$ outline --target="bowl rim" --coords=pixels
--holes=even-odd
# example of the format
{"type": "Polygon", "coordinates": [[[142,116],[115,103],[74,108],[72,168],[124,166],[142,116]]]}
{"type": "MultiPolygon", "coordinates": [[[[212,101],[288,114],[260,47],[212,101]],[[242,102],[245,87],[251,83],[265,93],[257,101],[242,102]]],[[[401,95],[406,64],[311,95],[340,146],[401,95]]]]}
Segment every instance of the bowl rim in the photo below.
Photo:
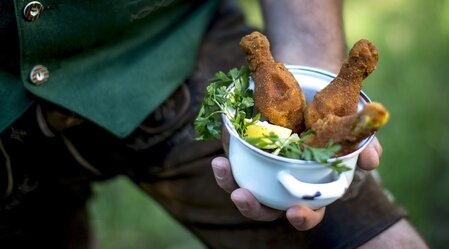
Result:
{"type": "MultiPolygon", "coordinates": [[[[236,131],[232,124],[225,114],[221,114],[223,122],[230,135],[234,137],[247,148],[253,151],[262,156],[272,159],[288,163],[299,164],[304,165],[311,164],[316,165],[315,161],[299,159],[289,158],[272,154],[268,152],[254,146],[250,144],[239,136],[236,131]]],[[[350,153],[342,156],[329,158],[328,162],[332,162],[338,160],[342,160],[344,161],[359,155],[374,138],[376,133],[372,134],[372,135],[361,141],[357,149],[350,153]]],[[[332,79],[338,75],[318,68],[296,65],[292,65],[286,64],[285,65],[289,71],[301,71],[314,73],[328,77],[332,79]]],[[[372,102],[368,96],[361,90],[360,95],[361,99],[366,103],[370,103],[372,102]]],[[[233,82],[228,89],[232,88],[234,84],[233,82]]]]}

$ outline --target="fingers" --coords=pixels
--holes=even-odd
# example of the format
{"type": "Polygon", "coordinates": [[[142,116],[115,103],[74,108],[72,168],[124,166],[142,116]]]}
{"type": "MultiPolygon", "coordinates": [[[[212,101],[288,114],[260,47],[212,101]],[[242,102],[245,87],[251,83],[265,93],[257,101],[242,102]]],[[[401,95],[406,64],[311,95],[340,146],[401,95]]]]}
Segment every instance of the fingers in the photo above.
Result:
{"type": "MultiPolygon", "coordinates": [[[[248,218],[259,221],[271,221],[275,220],[280,217],[283,213],[283,211],[272,209],[268,207],[264,206],[258,202],[255,198],[247,189],[239,188],[232,192],[231,197],[232,200],[242,215],[248,218]]],[[[303,231],[308,230],[314,227],[321,222],[324,216],[325,211],[324,207],[317,210],[313,210],[305,206],[294,206],[296,207],[289,208],[286,213],[286,217],[296,230],[303,231]]]]}
{"type": "Polygon", "coordinates": [[[279,218],[282,213],[282,211],[269,208],[259,203],[255,198],[249,191],[245,189],[239,188],[233,178],[230,165],[229,160],[223,157],[217,157],[212,160],[212,167],[217,184],[228,193],[231,193],[231,199],[242,214],[246,217],[254,220],[263,221],[271,221],[279,218]]]}
{"type": "Polygon", "coordinates": [[[374,139],[369,143],[365,149],[360,155],[358,160],[358,164],[360,168],[367,170],[371,170],[376,169],[380,162],[380,157],[382,156],[383,150],[381,145],[376,137],[374,137],[374,139]]]}
{"type": "Polygon", "coordinates": [[[212,160],[212,165],[213,171],[218,185],[223,189],[229,193],[231,193],[231,199],[234,203],[237,208],[241,213],[244,216],[251,219],[261,221],[271,221],[279,218],[282,213],[282,211],[269,208],[259,203],[255,198],[247,189],[238,188],[238,186],[233,179],[230,165],[229,160],[223,157],[218,157],[212,160]]]}
{"type": "Polygon", "coordinates": [[[235,205],[242,215],[248,218],[259,221],[272,221],[278,218],[282,215],[282,211],[269,208],[259,203],[255,198],[247,189],[239,188],[231,193],[231,198],[235,205]]]}
{"type": "Polygon", "coordinates": [[[213,159],[211,163],[213,171],[217,184],[223,189],[227,192],[230,193],[238,187],[232,175],[231,169],[230,165],[229,160],[223,157],[218,157],[213,159]]]}
{"type": "MultiPolygon", "coordinates": [[[[259,221],[273,221],[280,217],[284,212],[280,210],[273,209],[265,206],[256,200],[249,190],[241,188],[239,188],[233,178],[230,165],[229,160],[223,157],[218,157],[212,160],[212,167],[215,178],[218,185],[227,192],[231,194],[231,199],[242,215],[248,218],[259,221]]],[[[325,212],[325,208],[314,210],[304,206],[296,206],[287,210],[287,218],[296,229],[302,231],[310,229],[317,225],[322,219],[325,212]]]]}
{"type": "Polygon", "coordinates": [[[324,216],[325,212],[325,207],[321,208],[317,210],[314,210],[305,206],[294,206],[296,207],[292,207],[287,210],[286,216],[289,221],[297,230],[302,231],[308,230],[314,227],[318,224],[320,223],[324,216]]]}

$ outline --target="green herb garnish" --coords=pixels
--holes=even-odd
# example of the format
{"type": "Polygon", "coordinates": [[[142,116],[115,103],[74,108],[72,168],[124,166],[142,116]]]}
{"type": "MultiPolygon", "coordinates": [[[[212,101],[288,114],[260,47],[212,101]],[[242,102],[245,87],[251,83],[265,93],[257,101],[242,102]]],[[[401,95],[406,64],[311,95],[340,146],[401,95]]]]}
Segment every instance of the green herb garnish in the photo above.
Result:
{"type": "Polygon", "coordinates": [[[247,127],[258,120],[259,115],[251,119],[252,112],[254,104],[253,97],[253,91],[249,87],[249,76],[250,72],[247,67],[241,67],[240,70],[234,68],[229,71],[229,73],[219,72],[212,78],[206,92],[199,114],[195,121],[195,129],[199,132],[198,140],[205,140],[213,138],[220,138],[221,134],[221,123],[220,114],[225,114],[231,122],[239,135],[243,137],[247,127]],[[229,86],[234,83],[233,91],[228,91],[229,86]]]}

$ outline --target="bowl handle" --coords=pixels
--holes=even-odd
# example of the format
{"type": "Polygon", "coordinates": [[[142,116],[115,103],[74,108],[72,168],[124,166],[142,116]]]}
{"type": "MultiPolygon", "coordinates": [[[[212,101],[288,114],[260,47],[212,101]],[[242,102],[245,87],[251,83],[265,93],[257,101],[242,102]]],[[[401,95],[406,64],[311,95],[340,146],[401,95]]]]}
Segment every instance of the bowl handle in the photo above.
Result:
{"type": "Polygon", "coordinates": [[[301,199],[306,200],[329,199],[336,199],[342,196],[346,191],[348,187],[348,182],[343,174],[340,174],[336,180],[328,183],[322,183],[316,184],[303,182],[296,178],[287,170],[281,170],[277,176],[279,181],[288,192],[294,196],[301,199]]]}

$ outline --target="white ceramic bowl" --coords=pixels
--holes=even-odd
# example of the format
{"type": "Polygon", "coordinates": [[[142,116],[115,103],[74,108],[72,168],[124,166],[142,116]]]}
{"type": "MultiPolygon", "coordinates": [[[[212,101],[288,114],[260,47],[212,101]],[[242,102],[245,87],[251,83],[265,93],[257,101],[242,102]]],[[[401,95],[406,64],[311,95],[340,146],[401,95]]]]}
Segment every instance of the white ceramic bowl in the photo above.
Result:
{"type": "MultiPolygon", "coordinates": [[[[352,181],[357,160],[360,153],[372,139],[374,135],[361,142],[357,150],[350,154],[330,160],[340,159],[347,166],[352,169],[339,175],[329,168],[313,161],[300,160],[277,156],[257,148],[240,138],[230,121],[223,115],[224,124],[230,135],[229,157],[234,178],[239,186],[250,190],[257,200],[265,205],[276,209],[285,210],[292,206],[300,204],[306,205],[312,208],[318,208],[328,205],[343,196],[352,181]]],[[[319,69],[306,67],[287,65],[287,67],[293,74],[301,86],[308,104],[312,99],[315,93],[325,87],[336,75],[319,69]]],[[[370,102],[369,98],[361,91],[359,105],[360,111],[366,103],[370,102]]]]}

